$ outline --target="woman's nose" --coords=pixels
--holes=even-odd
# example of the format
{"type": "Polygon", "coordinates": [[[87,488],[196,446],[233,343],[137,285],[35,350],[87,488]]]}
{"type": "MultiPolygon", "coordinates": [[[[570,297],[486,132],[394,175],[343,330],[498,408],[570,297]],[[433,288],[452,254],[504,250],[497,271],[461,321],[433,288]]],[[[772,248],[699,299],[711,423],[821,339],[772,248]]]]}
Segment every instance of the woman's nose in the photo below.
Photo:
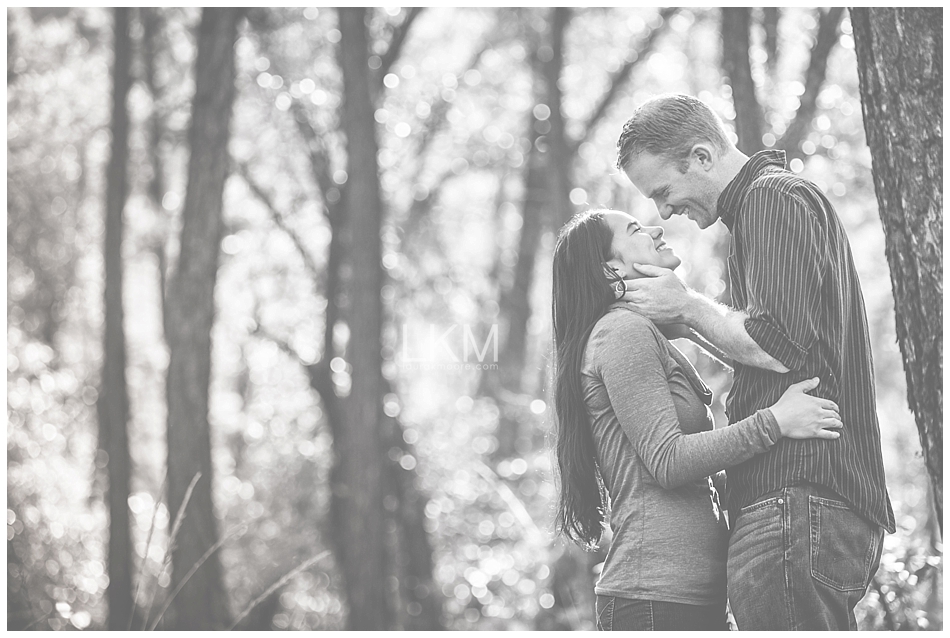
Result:
{"type": "Polygon", "coordinates": [[[652,238],[657,239],[663,236],[664,232],[663,228],[658,226],[648,227],[647,228],[648,233],[652,238]]]}

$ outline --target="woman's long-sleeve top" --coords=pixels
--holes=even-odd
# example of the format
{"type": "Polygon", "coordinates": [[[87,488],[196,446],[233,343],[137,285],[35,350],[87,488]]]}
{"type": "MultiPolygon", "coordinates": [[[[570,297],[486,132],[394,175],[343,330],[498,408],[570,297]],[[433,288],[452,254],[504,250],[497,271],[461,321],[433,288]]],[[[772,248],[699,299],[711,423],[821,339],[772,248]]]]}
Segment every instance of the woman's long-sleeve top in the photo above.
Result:
{"type": "Polygon", "coordinates": [[[732,426],[715,430],[708,404],[712,395],[688,360],[659,331],[652,322],[623,304],[616,304],[597,322],[589,339],[582,368],[582,386],[596,444],[599,468],[611,501],[609,521],[614,537],[595,590],[597,594],[692,604],[715,604],[725,599],[725,567],[728,533],[713,502],[714,493],[708,476],[768,449],[780,438],[779,426],[767,408],[732,426]]]}

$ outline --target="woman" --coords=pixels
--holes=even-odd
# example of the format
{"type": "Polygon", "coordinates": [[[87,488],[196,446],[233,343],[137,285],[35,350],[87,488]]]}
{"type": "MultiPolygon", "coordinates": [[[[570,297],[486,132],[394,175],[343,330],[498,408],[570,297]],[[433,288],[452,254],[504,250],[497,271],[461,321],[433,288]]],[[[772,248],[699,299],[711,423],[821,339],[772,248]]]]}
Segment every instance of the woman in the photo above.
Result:
{"type": "Polygon", "coordinates": [[[782,437],[836,439],[841,425],[835,403],[803,393],[817,386],[817,378],[792,385],[775,405],[727,428],[712,431],[711,393],[688,361],[651,322],[615,299],[614,292],[622,292],[622,279],[638,278],[634,263],[676,268],[681,261],[663,240],[663,229],[642,227],[632,216],[618,211],[600,210],[579,214],[562,229],[554,253],[553,312],[557,364],[555,397],[557,420],[557,457],[561,482],[557,529],[581,545],[592,547],[599,541],[608,508],[613,539],[596,588],[598,628],[621,630],[725,630],[725,566],[728,530],[720,519],[716,495],[708,476],[767,450],[782,437]]]}

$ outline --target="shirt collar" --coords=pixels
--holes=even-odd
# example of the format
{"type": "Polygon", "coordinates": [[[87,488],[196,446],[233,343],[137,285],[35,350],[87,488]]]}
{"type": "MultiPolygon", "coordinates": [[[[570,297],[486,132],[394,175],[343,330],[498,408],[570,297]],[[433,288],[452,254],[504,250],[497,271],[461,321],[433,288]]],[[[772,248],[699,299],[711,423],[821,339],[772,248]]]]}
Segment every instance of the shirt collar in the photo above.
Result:
{"type": "Polygon", "coordinates": [[[717,210],[720,218],[731,231],[736,213],[750,184],[766,166],[776,165],[784,169],[786,168],[786,155],[784,151],[778,150],[764,150],[756,153],[746,162],[735,177],[726,187],[720,195],[717,201],[717,210]]]}

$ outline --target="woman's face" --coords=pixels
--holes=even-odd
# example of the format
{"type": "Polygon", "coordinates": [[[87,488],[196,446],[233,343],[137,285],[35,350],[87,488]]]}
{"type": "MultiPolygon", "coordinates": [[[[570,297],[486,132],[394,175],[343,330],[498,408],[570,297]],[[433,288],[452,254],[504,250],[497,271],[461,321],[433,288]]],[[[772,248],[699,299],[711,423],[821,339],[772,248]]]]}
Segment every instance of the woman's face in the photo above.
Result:
{"type": "Polygon", "coordinates": [[[629,214],[617,211],[604,212],[604,218],[613,233],[611,249],[615,256],[606,263],[618,271],[626,279],[635,279],[645,276],[633,268],[633,264],[647,264],[675,270],[682,262],[672,249],[666,246],[663,236],[663,229],[659,227],[645,227],[629,214]]]}

